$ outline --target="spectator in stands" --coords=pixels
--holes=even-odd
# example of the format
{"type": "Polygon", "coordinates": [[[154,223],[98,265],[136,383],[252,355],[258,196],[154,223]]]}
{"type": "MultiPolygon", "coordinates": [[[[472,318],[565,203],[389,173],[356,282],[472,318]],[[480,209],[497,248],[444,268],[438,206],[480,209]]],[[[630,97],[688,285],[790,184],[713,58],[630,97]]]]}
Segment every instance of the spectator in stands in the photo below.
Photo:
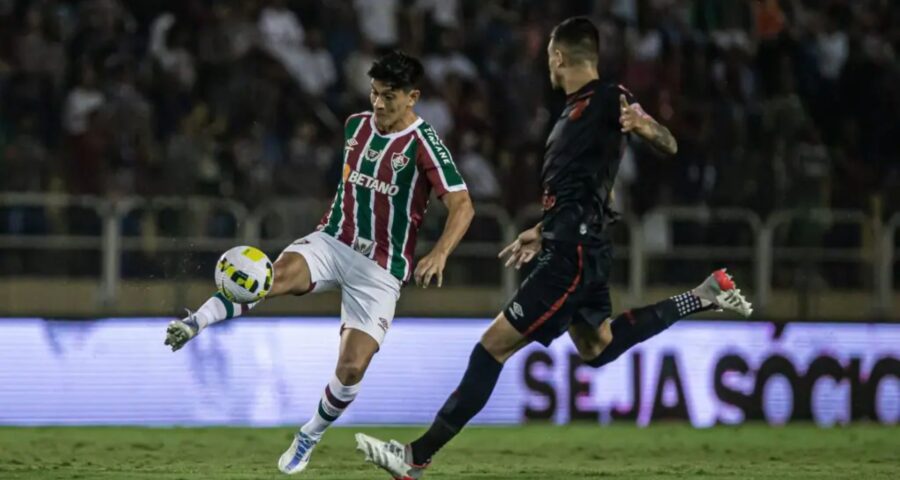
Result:
{"type": "Polygon", "coordinates": [[[356,11],[361,33],[364,38],[381,49],[391,48],[397,45],[399,41],[398,30],[398,17],[401,4],[400,0],[353,0],[356,11]]]}
{"type": "Polygon", "coordinates": [[[461,146],[458,163],[462,174],[466,180],[473,199],[492,202],[500,200],[501,188],[493,167],[482,152],[481,140],[476,132],[466,130],[462,135],[461,146]]]}
{"type": "Polygon", "coordinates": [[[443,87],[447,77],[454,76],[469,81],[474,81],[478,74],[477,68],[471,60],[462,53],[460,42],[459,32],[454,30],[447,30],[441,33],[439,42],[435,52],[425,56],[423,63],[426,75],[432,84],[439,88],[443,87]]]}
{"type": "Polygon", "coordinates": [[[63,126],[67,134],[73,137],[81,136],[88,130],[90,116],[102,108],[105,102],[105,96],[98,86],[97,74],[93,67],[87,63],[82,63],[78,75],[78,82],[69,92],[65,100],[63,126]]]}
{"type": "Polygon", "coordinates": [[[428,82],[424,83],[422,89],[425,93],[420,98],[417,102],[415,108],[416,113],[426,120],[438,133],[443,138],[447,138],[452,136],[454,127],[454,121],[453,112],[450,106],[441,94],[441,90],[436,88],[428,82]]]}
{"type": "Polygon", "coordinates": [[[303,89],[312,96],[322,96],[329,89],[334,86],[337,80],[337,70],[330,52],[324,47],[321,32],[317,30],[309,30],[305,47],[298,58],[299,80],[303,89]]]}
{"type": "MultiPolygon", "coordinates": [[[[488,0],[473,8],[458,0],[357,0],[348,3],[289,0],[196,2],[167,11],[155,5],[114,0],[59,0],[33,3],[0,2],[0,140],[17,145],[23,118],[32,126],[24,145],[36,139],[49,157],[63,159],[69,192],[102,194],[110,191],[155,193],[165,190],[154,173],[195,151],[203,151],[194,179],[209,186],[197,191],[217,194],[234,191],[247,159],[259,157],[267,166],[298,160],[292,148],[312,142],[317,159],[340,159],[331,144],[346,114],[368,107],[368,67],[379,50],[398,46],[423,55],[432,84],[418,110],[444,134],[452,151],[463,152],[461,128],[487,133],[492,142],[476,151],[505,180],[515,162],[530,163],[562,101],[546,85],[544,40],[553,18],[588,13],[602,32],[600,72],[603,79],[627,83],[652,115],[674,115],[670,123],[681,144],[681,161],[654,168],[651,153],[636,148],[633,162],[642,186],[655,188],[672,178],[685,179],[667,201],[692,204],[723,200],[764,211],[787,205],[793,175],[805,176],[789,156],[803,144],[795,132],[815,131],[827,152],[823,179],[842,175],[826,202],[862,208],[885,205],[876,212],[884,216],[898,204],[884,201],[900,179],[897,165],[900,85],[897,56],[900,4],[878,0],[812,2],[769,0],[734,2],[715,0],[599,0],[592,2],[514,2],[488,0]],[[221,125],[213,135],[191,124],[199,106],[208,111],[206,125],[221,125]],[[742,163],[742,176],[728,176],[735,170],[720,168],[725,163],[742,163]],[[784,88],[785,69],[790,69],[790,89],[784,88]],[[317,125],[311,139],[309,123],[317,125]]],[[[653,196],[636,195],[628,207],[643,211],[659,202],[653,196]]],[[[534,199],[518,192],[503,199],[513,211],[534,199]]]]}
{"type": "Polygon", "coordinates": [[[48,150],[37,134],[37,123],[34,116],[25,116],[18,122],[16,134],[12,141],[5,146],[2,155],[4,175],[0,175],[1,191],[28,192],[38,192],[46,190],[50,183],[50,158],[48,150]]]}
{"type": "MultiPolygon", "coordinates": [[[[374,46],[372,42],[364,38],[360,44],[359,49],[350,54],[344,65],[343,71],[350,100],[349,104],[354,106],[367,104],[371,87],[370,79],[367,74],[373,63],[376,58],[374,46]]],[[[357,108],[351,108],[352,112],[357,108]]]]}

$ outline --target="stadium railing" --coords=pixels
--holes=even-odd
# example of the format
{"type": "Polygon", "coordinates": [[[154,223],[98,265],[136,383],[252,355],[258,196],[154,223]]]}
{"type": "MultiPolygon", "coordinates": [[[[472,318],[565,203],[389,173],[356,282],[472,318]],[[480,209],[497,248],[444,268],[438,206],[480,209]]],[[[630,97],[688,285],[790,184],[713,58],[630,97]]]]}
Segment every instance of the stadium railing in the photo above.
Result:
{"type": "Polygon", "coordinates": [[[896,260],[896,236],[899,229],[900,231],[900,213],[895,213],[886,223],[883,227],[882,236],[880,240],[880,248],[881,256],[877,264],[877,279],[876,284],[878,289],[877,296],[879,300],[879,310],[882,312],[892,312],[894,307],[893,303],[894,281],[894,268],[896,260]]]}
{"type": "MultiPolygon", "coordinates": [[[[214,256],[238,243],[254,244],[273,252],[313,229],[329,204],[320,200],[281,198],[268,201],[251,210],[235,200],[206,197],[137,197],[105,198],[75,195],[32,193],[1,193],[0,198],[0,247],[6,251],[96,251],[100,264],[97,269],[102,304],[114,303],[123,274],[123,256],[161,252],[173,254],[192,253],[214,256]]],[[[857,210],[787,210],[774,212],[764,219],[753,211],[737,208],[659,207],[639,217],[624,215],[615,234],[615,241],[628,247],[616,249],[615,260],[626,262],[627,294],[631,301],[640,301],[648,284],[648,273],[664,267],[666,262],[723,263],[743,265],[753,277],[754,301],[762,312],[771,299],[776,261],[803,264],[836,262],[850,264],[855,271],[864,272],[862,284],[872,296],[877,313],[891,313],[894,291],[895,238],[900,225],[900,213],[883,223],[857,210]],[[660,220],[669,230],[678,225],[690,225],[687,243],[674,234],[662,247],[646,240],[656,240],[659,230],[651,219],[660,220]],[[823,246],[826,233],[832,229],[850,227],[851,246],[823,246]],[[814,232],[795,241],[793,231],[814,232]]],[[[474,227],[455,254],[456,258],[467,259],[480,268],[520,231],[534,224],[540,217],[540,206],[531,205],[511,215],[499,205],[478,203],[474,227]]],[[[509,295],[519,282],[519,273],[492,261],[498,274],[480,275],[509,295]]],[[[427,251],[440,232],[444,215],[429,213],[423,225],[419,253],[427,251]]]]}
{"type": "Polygon", "coordinates": [[[857,210],[805,209],[774,211],[766,220],[761,231],[756,298],[762,310],[768,305],[773,283],[773,266],[777,263],[796,263],[805,278],[799,282],[800,297],[802,302],[815,287],[814,280],[808,272],[813,269],[812,265],[834,263],[854,264],[859,270],[858,275],[865,284],[865,270],[870,268],[873,299],[870,304],[877,310],[891,300],[889,293],[886,298],[874,298],[884,292],[879,283],[885,279],[880,277],[881,263],[879,259],[888,258],[883,249],[891,247],[878,242],[881,229],[880,222],[857,210]],[[843,229],[842,236],[849,237],[854,245],[822,247],[824,237],[843,227],[852,227],[843,229]],[[870,248],[866,248],[866,238],[868,238],[870,248]],[[786,229],[801,232],[793,234],[786,229]]]}

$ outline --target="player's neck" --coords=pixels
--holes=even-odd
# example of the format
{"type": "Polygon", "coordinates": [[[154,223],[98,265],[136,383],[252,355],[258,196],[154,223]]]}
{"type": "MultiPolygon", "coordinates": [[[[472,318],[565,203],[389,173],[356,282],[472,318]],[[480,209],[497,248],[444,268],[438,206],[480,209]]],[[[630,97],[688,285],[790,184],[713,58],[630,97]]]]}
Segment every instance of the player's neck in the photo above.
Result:
{"type": "Polygon", "coordinates": [[[590,69],[579,69],[570,71],[569,73],[562,78],[562,85],[566,95],[569,95],[576,92],[586,85],[590,82],[598,79],[599,77],[595,68],[590,69]]]}
{"type": "Polygon", "coordinates": [[[390,134],[402,131],[406,129],[416,121],[418,117],[413,110],[409,110],[395,122],[393,124],[385,126],[379,125],[376,121],[376,126],[380,134],[390,134]]]}

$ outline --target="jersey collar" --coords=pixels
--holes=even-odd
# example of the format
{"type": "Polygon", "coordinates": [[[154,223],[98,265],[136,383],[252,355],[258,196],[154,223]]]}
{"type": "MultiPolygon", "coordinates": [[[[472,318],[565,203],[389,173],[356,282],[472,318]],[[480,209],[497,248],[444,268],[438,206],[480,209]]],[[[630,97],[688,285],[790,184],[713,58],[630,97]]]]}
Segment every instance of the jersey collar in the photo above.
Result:
{"type": "Polygon", "coordinates": [[[381,137],[391,139],[400,137],[410,133],[418,128],[424,121],[421,117],[417,117],[417,119],[405,129],[397,132],[387,133],[389,134],[380,133],[375,124],[374,119],[374,112],[370,117],[370,124],[373,132],[377,135],[381,137]]]}
{"type": "Polygon", "coordinates": [[[594,90],[601,80],[595,79],[590,81],[583,86],[578,90],[568,95],[566,99],[567,104],[570,104],[587,97],[592,95],[594,90]]]}

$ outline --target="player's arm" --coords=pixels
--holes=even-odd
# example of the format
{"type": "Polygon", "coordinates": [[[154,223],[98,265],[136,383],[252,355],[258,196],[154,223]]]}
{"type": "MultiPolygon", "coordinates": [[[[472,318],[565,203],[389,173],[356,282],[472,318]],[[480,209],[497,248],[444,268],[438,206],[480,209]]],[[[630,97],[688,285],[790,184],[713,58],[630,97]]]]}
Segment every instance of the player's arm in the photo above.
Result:
{"type": "Polygon", "coordinates": [[[468,190],[446,192],[441,199],[449,211],[443,232],[431,252],[419,261],[414,274],[417,285],[427,288],[433,278],[436,277],[438,287],[442,287],[442,275],[448,256],[456,248],[468,229],[474,215],[474,209],[468,190]]]}
{"type": "Polygon", "coordinates": [[[669,155],[673,155],[677,153],[678,148],[676,139],[667,128],[659,123],[642,109],[639,103],[629,103],[625,95],[621,93],[620,98],[620,121],[622,128],[622,132],[633,132],[642,138],[655,148],[660,151],[669,155]]]}

